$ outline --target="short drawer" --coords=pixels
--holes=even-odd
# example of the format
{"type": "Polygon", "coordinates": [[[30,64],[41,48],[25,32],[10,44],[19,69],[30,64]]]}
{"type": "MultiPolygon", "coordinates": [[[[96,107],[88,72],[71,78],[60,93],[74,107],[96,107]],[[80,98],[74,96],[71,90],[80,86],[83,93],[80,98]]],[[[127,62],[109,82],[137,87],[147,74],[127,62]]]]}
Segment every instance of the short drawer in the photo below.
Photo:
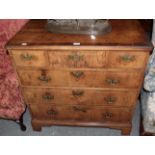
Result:
{"type": "Polygon", "coordinates": [[[13,50],[12,52],[11,50],[12,56],[13,58],[16,66],[28,67],[29,66],[40,67],[44,67],[48,65],[48,60],[47,62],[46,56],[44,51],[28,50],[13,50]]]}
{"type": "Polygon", "coordinates": [[[110,51],[109,53],[108,51],[107,58],[107,67],[112,68],[145,68],[148,56],[148,52],[140,52],[124,51],[110,51]]]}
{"type": "Polygon", "coordinates": [[[36,70],[28,70],[30,69],[24,70],[20,69],[16,72],[18,72],[21,82],[22,85],[29,86],[40,86],[61,87],[86,87],[115,88],[139,88],[142,79],[142,75],[140,71],[135,70],[131,72],[116,71],[86,70],[36,70]]]}
{"type": "Polygon", "coordinates": [[[52,88],[54,89],[50,88],[28,88],[24,87],[23,89],[22,87],[23,93],[23,94],[28,105],[29,104],[33,104],[35,103],[39,105],[39,104],[46,105],[54,104],[59,105],[95,105],[114,106],[134,106],[136,103],[136,99],[138,95],[138,92],[136,91],[117,91],[111,90],[83,89],[76,89],[52,88]]]}
{"type": "Polygon", "coordinates": [[[99,106],[100,107],[78,106],[75,105],[71,106],[43,106],[31,105],[29,106],[32,117],[37,119],[48,120],[68,121],[72,121],[89,122],[100,122],[104,123],[109,122],[127,122],[131,120],[132,112],[132,110],[127,108],[110,108],[99,106]]]}
{"type": "Polygon", "coordinates": [[[105,51],[49,51],[48,54],[49,54],[50,66],[53,68],[101,68],[105,67],[106,56],[105,51]]]}

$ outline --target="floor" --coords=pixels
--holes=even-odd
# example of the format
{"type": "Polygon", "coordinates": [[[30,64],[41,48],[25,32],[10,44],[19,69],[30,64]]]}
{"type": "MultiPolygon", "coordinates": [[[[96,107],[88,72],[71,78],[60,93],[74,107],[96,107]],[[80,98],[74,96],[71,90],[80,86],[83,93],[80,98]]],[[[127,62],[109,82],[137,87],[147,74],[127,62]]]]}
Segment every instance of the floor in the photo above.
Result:
{"type": "MultiPolygon", "coordinates": [[[[58,127],[60,126],[44,127],[42,128],[42,132],[35,132],[32,130],[31,123],[30,115],[28,111],[27,110],[24,116],[24,123],[26,124],[27,128],[28,129],[24,132],[20,130],[19,126],[15,123],[11,121],[4,120],[0,120],[0,135],[3,136],[120,136],[121,132],[118,130],[114,130],[106,128],[79,127],[68,127],[64,126],[58,127]]],[[[133,136],[138,136],[139,134],[139,130],[140,110],[139,104],[138,104],[135,111],[133,119],[133,126],[131,134],[133,136]]]]}

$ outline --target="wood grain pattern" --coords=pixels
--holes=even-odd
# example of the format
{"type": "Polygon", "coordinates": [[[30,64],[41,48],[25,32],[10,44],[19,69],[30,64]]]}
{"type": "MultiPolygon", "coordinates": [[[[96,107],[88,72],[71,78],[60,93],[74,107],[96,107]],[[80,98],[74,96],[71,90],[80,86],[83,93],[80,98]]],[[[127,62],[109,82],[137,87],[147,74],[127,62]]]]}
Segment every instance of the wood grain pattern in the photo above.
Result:
{"type": "Polygon", "coordinates": [[[100,107],[94,106],[96,107],[84,106],[74,106],[76,105],[68,106],[42,106],[30,105],[30,110],[31,108],[33,118],[49,120],[59,120],[64,121],[68,120],[73,121],[92,122],[128,122],[131,120],[132,110],[131,110],[128,108],[114,108],[100,107]]]}
{"type": "Polygon", "coordinates": [[[44,51],[37,51],[37,52],[34,50],[16,50],[14,51],[14,50],[10,52],[12,52],[12,56],[16,65],[17,66],[28,67],[26,66],[41,67],[46,67],[48,64],[47,58],[44,51]]]}
{"type": "Polygon", "coordinates": [[[72,89],[66,88],[40,88],[29,88],[23,87],[22,90],[23,90],[23,94],[27,103],[29,104],[33,104],[35,103],[39,105],[53,105],[51,104],[60,105],[94,105],[111,106],[109,107],[120,106],[133,106],[135,105],[135,101],[137,97],[138,91],[134,91],[114,90],[108,89],[110,90],[99,89],[93,90],[95,89],[82,89],[70,88],[72,89]],[[81,92],[83,93],[76,94],[74,93],[77,92],[81,92]]]}
{"type": "Polygon", "coordinates": [[[143,49],[147,47],[150,48],[151,46],[149,39],[146,35],[146,34],[139,22],[136,20],[110,20],[110,22],[112,26],[112,32],[107,34],[108,35],[103,35],[97,36],[96,40],[92,40],[90,36],[84,35],[77,35],[59,34],[49,33],[44,29],[46,22],[46,20],[32,20],[26,25],[25,25],[23,29],[8,43],[7,47],[15,48],[16,46],[26,48],[21,45],[26,42],[28,47],[29,46],[40,46],[46,46],[47,49],[49,46],[58,45],[62,46],[63,45],[70,45],[72,46],[74,42],[79,42],[82,46],[87,45],[91,46],[95,46],[99,45],[104,47],[109,46],[113,47],[114,50],[116,46],[121,46],[119,47],[126,46],[130,46],[130,48],[138,47],[143,49]]]}
{"type": "Polygon", "coordinates": [[[49,51],[49,54],[50,66],[54,68],[73,68],[71,67],[80,68],[101,68],[105,67],[106,53],[105,51],[72,51],[49,51]]]}
{"type": "Polygon", "coordinates": [[[126,72],[110,71],[108,71],[86,70],[88,71],[78,70],[83,72],[83,74],[79,77],[78,78],[73,75],[72,76],[72,72],[77,72],[77,70],[42,70],[31,70],[27,69],[29,70],[18,70],[18,72],[22,85],[29,86],[27,85],[35,86],[39,86],[58,87],[89,87],[108,88],[130,88],[135,89],[133,88],[138,88],[141,80],[141,72],[135,71],[129,72],[131,73],[126,72]],[[40,79],[41,77],[45,77],[45,80],[40,79]],[[45,76],[44,74],[45,71],[45,76]]]}
{"type": "Polygon", "coordinates": [[[149,55],[150,54],[144,51],[139,52],[133,51],[126,51],[122,50],[115,52],[117,51],[90,51],[92,50],[86,51],[74,50],[70,51],[60,50],[56,51],[56,50],[45,51],[31,50],[15,50],[11,51],[12,56],[16,64],[16,66],[21,67],[36,67],[57,68],[108,68],[139,68],[141,69],[145,67],[149,55]]]}
{"type": "Polygon", "coordinates": [[[114,52],[116,51],[111,51],[110,53],[109,51],[107,58],[108,56],[107,60],[108,58],[107,63],[108,61],[107,67],[110,68],[145,68],[146,64],[149,54],[150,53],[147,53],[143,51],[139,52],[129,51],[122,51],[114,52]]]}

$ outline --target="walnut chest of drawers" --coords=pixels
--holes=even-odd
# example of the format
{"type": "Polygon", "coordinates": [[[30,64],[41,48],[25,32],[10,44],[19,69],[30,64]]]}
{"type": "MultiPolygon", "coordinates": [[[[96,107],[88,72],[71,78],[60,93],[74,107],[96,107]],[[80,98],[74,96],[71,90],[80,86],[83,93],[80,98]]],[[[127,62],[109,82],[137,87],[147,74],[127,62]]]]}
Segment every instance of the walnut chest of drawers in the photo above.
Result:
{"type": "Polygon", "coordinates": [[[110,20],[112,27],[112,32],[102,36],[97,36],[92,40],[90,36],[80,35],[54,34],[46,32],[44,28],[46,21],[44,20],[32,20],[23,27],[21,31],[16,34],[9,42],[6,46],[10,55],[19,80],[21,90],[25,101],[31,114],[32,120],[32,126],[34,130],[41,130],[41,126],[60,125],[85,126],[107,127],[121,130],[123,134],[130,134],[132,126],[132,118],[143,80],[144,73],[149,55],[152,49],[152,46],[147,37],[140,23],[136,20],[110,20]],[[74,43],[78,43],[80,46],[74,46],[74,43]]]}

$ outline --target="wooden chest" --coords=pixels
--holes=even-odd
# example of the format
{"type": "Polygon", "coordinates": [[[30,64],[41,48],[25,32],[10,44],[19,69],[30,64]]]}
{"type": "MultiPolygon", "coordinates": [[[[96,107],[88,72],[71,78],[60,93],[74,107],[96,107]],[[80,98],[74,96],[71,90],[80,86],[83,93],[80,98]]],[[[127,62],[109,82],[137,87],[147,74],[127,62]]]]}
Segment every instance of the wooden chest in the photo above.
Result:
{"type": "Polygon", "coordinates": [[[12,59],[14,67],[17,73],[24,99],[32,116],[32,126],[34,130],[41,130],[41,126],[60,125],[85,126],[93,126],[113,128],[122,130],[122,134],[130,134],[132,123],[132,117],[142,84],[145,69],[149,55],[152,49],[152,46],[143,29],[139,22],[136,20],[110,20],[112,27],[112,32],[103,36],[97,36],[94,40],[90,36],[78,35],[55,34],[46,32],[44,28],[46,21],[44,20],[32,20],[27,24],[26,24],[7,45],[8,50],[12,59]],[[75,47],[75,43],[81,44],[75,47]]]}

